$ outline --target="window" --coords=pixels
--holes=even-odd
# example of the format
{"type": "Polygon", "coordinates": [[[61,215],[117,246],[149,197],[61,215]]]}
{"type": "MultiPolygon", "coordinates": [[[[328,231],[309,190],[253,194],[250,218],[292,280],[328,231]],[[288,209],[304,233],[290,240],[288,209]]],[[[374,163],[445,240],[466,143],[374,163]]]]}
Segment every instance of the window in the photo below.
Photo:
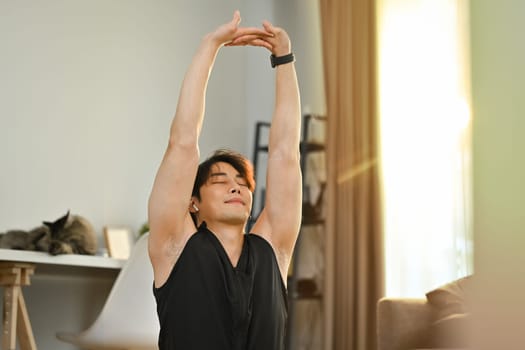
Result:
{"type": "Polygon", "coordinates": [[[467,34],[467,2],[459,0],[380,0],[378,8],[379,80],[381,159],[384,199],[386,296],[418,297],[441,284],[472,273],[472,262],[470,144],[470,121],[467,34]]]}

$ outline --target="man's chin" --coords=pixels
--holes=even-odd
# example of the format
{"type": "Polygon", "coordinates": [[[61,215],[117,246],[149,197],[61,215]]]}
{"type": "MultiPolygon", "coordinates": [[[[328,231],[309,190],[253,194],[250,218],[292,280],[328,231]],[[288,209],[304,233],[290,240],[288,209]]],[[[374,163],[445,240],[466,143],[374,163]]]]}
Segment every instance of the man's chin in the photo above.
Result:
{"type": "Polygon", "coordinates": [[[249,218],[249,215],[232,215],[225,218],[225,222],[232,225],[245,225],[247,222],[249,218]]]}

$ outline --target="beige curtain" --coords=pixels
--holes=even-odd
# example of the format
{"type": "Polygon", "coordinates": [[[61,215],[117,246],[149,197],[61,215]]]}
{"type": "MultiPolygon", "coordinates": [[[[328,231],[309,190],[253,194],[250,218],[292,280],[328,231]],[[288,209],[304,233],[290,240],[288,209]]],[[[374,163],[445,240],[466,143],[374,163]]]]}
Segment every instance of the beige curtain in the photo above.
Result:
{"type": "Polygon", "coordinates": [[[328,172],[327,191],[328,211],[326,256],[325,349],[346,350],[372,350],[376,348],[375,325],[376,302],[383,293],[383,262],[381,210],[379,189],[377,116],[375,8],[373,0],[320,0],[327,111],[327,166],[328,172]]]}

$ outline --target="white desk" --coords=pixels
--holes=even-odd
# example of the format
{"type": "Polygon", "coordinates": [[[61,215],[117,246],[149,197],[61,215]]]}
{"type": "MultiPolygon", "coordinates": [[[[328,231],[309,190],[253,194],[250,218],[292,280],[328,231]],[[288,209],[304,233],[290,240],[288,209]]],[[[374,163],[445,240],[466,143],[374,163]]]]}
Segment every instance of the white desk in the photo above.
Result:
{"type": "Polygon", "coordinates": [[[52,256],[46,253],[40,252],[0,249],[0,285],[4,287],[4,294],[3,307],[4,313],[2,343],[2,350],[14,350],[16,346],[16,339],[18,335],[21,350],[36,350],[34,338],[21,287],[30,285],[30,277],[34,274],[43,274],[60,277],[99,275],[105,275],[116,276],[126,261],[103,257],[79,255],[66,255],[52,256]]]}
{"type": "Polygon", "coordinates": [[[27,251],[7,249],[0,249],[0,261],[18,262],[22,262],[47,265],[54,265],[70,267],[100,268],[109,269],[121,269],[126,260],[122,260],[105,257],[71,254],[66,254],[55,256],[53,256],[43,252],[27,251]]]}

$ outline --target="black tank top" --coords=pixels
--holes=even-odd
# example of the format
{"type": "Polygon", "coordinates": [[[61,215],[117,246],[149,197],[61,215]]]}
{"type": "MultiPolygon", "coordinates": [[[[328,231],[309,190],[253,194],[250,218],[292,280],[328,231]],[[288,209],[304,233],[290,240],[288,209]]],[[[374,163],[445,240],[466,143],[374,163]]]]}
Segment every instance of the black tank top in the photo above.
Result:
{"type": "Polygon", "coordinates": [[[238,263],[235,269],[218,239],[203,223],[186,244],[167,280],[161,287],[153,290],[157,303],[157,311],[160,323],[159,350],[284,350],[284,338],[288,307],[286,293],[274,252],[270,244],[263,238],[254,234],[246,234],[238,263]]]}

